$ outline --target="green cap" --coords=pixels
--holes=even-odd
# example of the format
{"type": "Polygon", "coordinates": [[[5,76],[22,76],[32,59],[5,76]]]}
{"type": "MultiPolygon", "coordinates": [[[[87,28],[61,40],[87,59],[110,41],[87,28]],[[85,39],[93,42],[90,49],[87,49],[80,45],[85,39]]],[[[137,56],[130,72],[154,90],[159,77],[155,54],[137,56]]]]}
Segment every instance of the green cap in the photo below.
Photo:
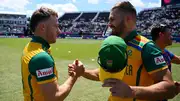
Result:
{"type": "Polygon", "coordinates": [[[127,56],[126,52],[127,46],[125,42],[121,37],[115,36],[110,36],[104,40],[101,46],[99,53],[98,62],[101,67],[102,68],[106,71],[111,73],[115,73],[120,71],[122,70],[126,67],[127,63],[127,56]]]}

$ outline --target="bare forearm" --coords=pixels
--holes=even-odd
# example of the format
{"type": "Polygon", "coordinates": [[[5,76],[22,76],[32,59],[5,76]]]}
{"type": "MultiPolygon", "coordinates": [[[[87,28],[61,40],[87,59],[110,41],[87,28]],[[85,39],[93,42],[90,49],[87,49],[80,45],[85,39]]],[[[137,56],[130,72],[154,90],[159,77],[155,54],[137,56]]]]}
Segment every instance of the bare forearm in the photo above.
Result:
{"type": "Polygon", "coordinates": [[[176,64],[180,64],[180,56],[178,56],[174,55],[176,56],[172,59],[172,63],[176,64]]]}
{"type": "Polygon", "coordinates": [[[154,100],[152,101],[157,100],[170,99],[174,97],[175,95],[175,89],[176,89],[174,84],[172,83],[170,83],[163,81],[161,82],[160,82],[151,86],[146,87],[142,87],[138,86],[140,87],[131,86],[131,87],[133,90],[135,94],[135,98],[143,100],[154,100]]]}
{"type": "Polygon", "coordinates": [[[84,71],[83,77],[91,80],[98,81],[99,81],[99,69],[94,69],[96,70],[85,70],[85,73],[84,71]]]}
{"type": "Polygon", "coordinates": [[[63,83],[60,87],[59,85],[59,90],[57,94],[56,92],[56,96],[57,96],[59,101],[62,101],[67,97],[71,90],[77,79],[77,77],[72,77],[70,76],[64,83],[64,85],[63,83]]]}

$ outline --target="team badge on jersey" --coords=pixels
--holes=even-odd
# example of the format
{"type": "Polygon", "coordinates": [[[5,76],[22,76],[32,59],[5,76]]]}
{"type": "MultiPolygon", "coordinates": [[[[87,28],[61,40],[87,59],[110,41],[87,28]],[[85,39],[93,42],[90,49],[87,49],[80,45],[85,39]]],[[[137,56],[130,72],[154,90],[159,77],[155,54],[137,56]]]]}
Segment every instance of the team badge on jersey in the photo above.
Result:
{"type": "Polygon", "coordinates": [[[112,66],[113,62],[112,60],[107,60],[106,62],[108,66],[112,66]]]}
{"type": "Polygon", "coordinates": [[[156,65],[160,65],[161,64],[166,63],[164,57],[162,56],[157,56],[159,57],[155,57],[154,60],[156,65]]]}
{"type": "Polygon", "coordinates": [[[132,56],[132,50],[128,50],[127,52],[128,56],[132,56]]]}

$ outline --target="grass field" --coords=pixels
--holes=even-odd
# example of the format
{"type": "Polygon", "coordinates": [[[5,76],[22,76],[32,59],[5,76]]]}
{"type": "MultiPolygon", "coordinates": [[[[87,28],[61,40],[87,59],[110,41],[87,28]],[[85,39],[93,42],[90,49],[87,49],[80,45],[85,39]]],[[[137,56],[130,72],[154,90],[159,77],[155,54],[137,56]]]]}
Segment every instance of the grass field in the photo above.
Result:
{"type": "MultiPolygon", "coordinates": [[[[25,46],[30,39],[11,39],[1,38],[0,41],[0,95],[0,101],[23,101],[22,90],[21,76],[21,72],[20,59],[23,47],[25,46]]],[[[58,69],[59,75],[59,84],[61,84],[66,80],[68,76],[67,71],[67,66],[68,64],[73,62],[73,60],[77,58],[83,62],[85,64],[86,68],[97,68],[98,66],[97,62],[96,61],[98,51],[100,46],[101,40],[90,40],[68,39],[58,39],[56,44],[52,45],[52,53],[56,62],[56,65],[58,69]],[[71,53],[67,52],[71,50],[71,53]],[[96,59],[93,62],[92,59],[96,59]]],[[[66,101],[107,101],[108,95],[108,89],[105,89],[101,87],[101,83],[100,82],[96,82],[84,79],[85,78],[80,78],[76,83],[73,88],[71,93],[70,94],[65,100],[66,101]]],[[[180,70],[180,66],[176,65],[173,65],[173,76],[174,80],[180,81],[180,75],[179,77],[180,70]]],[[[180,44],[173,44],[172,47],[169,47],[169,50],[175,54],[180,55],[180,44]]],[[[180,94],[171,100],[169,101],[180,101],[180,94]]]]}

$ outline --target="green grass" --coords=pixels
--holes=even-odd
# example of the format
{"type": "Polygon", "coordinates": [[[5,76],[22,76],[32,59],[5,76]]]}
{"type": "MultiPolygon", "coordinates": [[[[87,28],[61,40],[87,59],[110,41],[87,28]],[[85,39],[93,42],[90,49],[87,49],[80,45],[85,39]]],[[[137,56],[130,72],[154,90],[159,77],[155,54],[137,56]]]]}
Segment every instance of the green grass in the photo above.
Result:
{"type": "MultiPolygon", "coordinates": [[[[23,47],[28,43],[30,39],[17,39],[1,38],[0,41],[0,54],[1,52],[0,59],[0,101],[23,101],[22,91],[21,74],[20,58],[21,56],[23,47]]],[[[98,51],[101,43],[101,40],[89,40],[67,39],[58,39],[56,44],[52,45],[52,53],[55,59],[59,74],[59,84],[62,84],[67,78],[68,77],[67,72],[67,66],[68,64],[73,62],[73,60],[77,58],[83,62],[85,64],[86,68],[97,68],[98,66],[97,61],[96,63],[98,51]],[[68,51],[72,51],[69,54],[68,51]],[[96,59],[93,62],[92,59],[96,59]]],[[[80,78],[76,83],[73,88],[72,91],[65,101],[107,101],[108,95],[108,89],[105,89],[101,87],[101,83],[99,82],[92,81],[82,78],[80,78]]],[[[173,65],[173,76],[174,80],[180,81],[180,76],[179,78],[178,74],[180,71],[180,66],[176,65],[173,65]]],[[[175,54],[180,55],[180,44],[174,44],[168,49],[171,51],[175,54]]],[[[180,96],[178,96],[171,100],[169,101],[180,101],[180,96]]]]}

